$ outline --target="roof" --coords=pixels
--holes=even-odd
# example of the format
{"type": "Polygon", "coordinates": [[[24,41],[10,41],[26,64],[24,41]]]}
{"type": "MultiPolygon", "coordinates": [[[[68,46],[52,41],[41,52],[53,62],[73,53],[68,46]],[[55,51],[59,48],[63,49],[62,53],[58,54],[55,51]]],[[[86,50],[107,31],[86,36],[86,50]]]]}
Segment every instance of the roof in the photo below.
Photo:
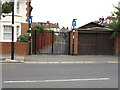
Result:
{"type": "Polygon", "coordinates": [[[79,32],[92,32],[90,33],[95,32],[113,32],[113,30],[109,28],[97,27],[91,27],[93,28],[81,29],[76,30],[79,32]]]}
{"type": "Polygon", "coordinates": [[[90,22],[90,23],[84,25],[78,28],[79,29],[83,29],[95,27],[105,27],[102,25],[94,22],[90,22]]]}

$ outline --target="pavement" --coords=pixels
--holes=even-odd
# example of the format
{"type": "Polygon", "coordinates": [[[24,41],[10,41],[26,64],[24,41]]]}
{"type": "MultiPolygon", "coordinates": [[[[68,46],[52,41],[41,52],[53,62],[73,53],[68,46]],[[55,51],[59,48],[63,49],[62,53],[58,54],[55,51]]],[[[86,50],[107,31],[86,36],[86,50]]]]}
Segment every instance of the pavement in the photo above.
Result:
{"type": "Polygon", "coordinates": [[[75,56],[71,55],[25,55],[27,56],[19,55],[15,55],[14,60],[11,60],[11,56],[9,55],[2,55],[0,58],[0,63],[17,63],[32,64],[90,64],[101,63],[116,64],[118,63],[119,57],[116,55],[73,55],[75,56]]]}

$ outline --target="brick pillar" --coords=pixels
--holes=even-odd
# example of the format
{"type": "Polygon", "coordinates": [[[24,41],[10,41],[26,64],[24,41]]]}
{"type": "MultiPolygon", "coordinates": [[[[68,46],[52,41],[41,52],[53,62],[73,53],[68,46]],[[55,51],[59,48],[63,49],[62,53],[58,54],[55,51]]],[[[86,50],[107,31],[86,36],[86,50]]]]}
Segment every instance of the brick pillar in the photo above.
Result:
{"type": "Polygon", "coordinates": [[[73,33],[71,31],[70,36],[70,54],[72,54],[72,50],[73,38],[73,33]]]}
{"type": "MultiPolygon", "coordinates": [[[[78,53],[78,32],[74,32],[74,55],[77,55],[78,53]]],[[[70,37],[70,54],[73,54],[73,32],[71,32],[70,37]]]]}
{"type": "Polygon", "coordinates": [[[115,54],[120,55],[120,34],[116,36],[115,41],[115,54]]]}
{"type": "Polygon", "coordinates": [[[120,34],[118,34],[117,39],[117,54],[120,55],[120,34]]]}
{"type": "Polygon", "coordinates": [[[2,43],[0,41],[0,56],[2,53],[2,43]]]}
{"type": "Polygon", "coordinates": [[[74,54],[77,55],[78,53],[78,32],[75,32],[74,36],[75,34],[74,45],[74,54]]]}

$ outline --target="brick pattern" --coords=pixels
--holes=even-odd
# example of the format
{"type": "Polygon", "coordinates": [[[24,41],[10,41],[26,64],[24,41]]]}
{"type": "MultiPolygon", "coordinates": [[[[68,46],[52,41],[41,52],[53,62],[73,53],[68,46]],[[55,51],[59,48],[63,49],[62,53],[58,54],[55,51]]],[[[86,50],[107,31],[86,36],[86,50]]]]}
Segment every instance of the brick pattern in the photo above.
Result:
{"type": "Polygon", "coordinates": [[[29,29],[29,24],[25,23],[21,23],[21,34],[27,33],[28,27],[29,29]]]}
{"type": "Polygon", "coordinates": [[[120,34],[116,36],[118,37],[115,38],[115,54],[119,55],[118,54],[120,55],[120,34]]]}
{"type": "MultiPolygon", "coordinates": [[[[74,54],[77,55],[78,53],[78,32],[74,32],[74,54]]],[[[70,37],[70,43],[71,41],[70,46],[70,53],[73,54],[73,32],[71,32],[70,37]]]]}
{"type": "Polygon", "coordinates": [[[72,47],[73,43],[73,33],[71,31],[70,36],[70,54],[72,54],[72,49],[73,45],[72,47]]]}
{"type": "Polygon", "coordinates": [[[28,22],[29,13],[30,7],[29,6],[29,2],[26,2],[27,7],[26,10],[27,11],[26,16],[27,17],[26,22],[28,22]]]}
{"type": "MultiPolygon", "coordinates": [[[[14,54],[19,55],[28,55],[29,53],[29,43],[27,42],[15,42],[14,45],[14,51],[15,49],[14,54]]],[[[2,42],[2,53],[0,53],[1,54],[11,54],[11,42],[2,42]]]]}
{"type": "Polygon", "coordinates": [[[74,36],[75,34],[74,45],[74,54],[77,55],[78,53],[78,32],[75,32],[74,36]]]}

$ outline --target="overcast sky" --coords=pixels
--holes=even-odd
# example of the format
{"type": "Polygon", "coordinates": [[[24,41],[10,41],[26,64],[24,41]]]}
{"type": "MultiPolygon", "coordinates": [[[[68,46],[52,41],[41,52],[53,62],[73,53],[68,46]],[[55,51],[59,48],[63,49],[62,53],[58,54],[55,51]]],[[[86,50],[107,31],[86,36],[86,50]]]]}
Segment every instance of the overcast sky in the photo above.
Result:
{"type": "Polygon", "coordinates": [[[73,19],[77,19],[77,26],[75,27],[79,27],[92,21],[98,20],[100,16],[101,17],[106,17],[111,15],[111,11],[112,12],[116,10],[113,6],[113,5],[118,6],[118,3],[120,0],[32,0],[33,12],[32,10],[33,22],[45,22],[50,21],[52,23],[59,23],[60,27],[67,27],[68,25],[69,29],[72,25],[72,21],[73,19]]]}

